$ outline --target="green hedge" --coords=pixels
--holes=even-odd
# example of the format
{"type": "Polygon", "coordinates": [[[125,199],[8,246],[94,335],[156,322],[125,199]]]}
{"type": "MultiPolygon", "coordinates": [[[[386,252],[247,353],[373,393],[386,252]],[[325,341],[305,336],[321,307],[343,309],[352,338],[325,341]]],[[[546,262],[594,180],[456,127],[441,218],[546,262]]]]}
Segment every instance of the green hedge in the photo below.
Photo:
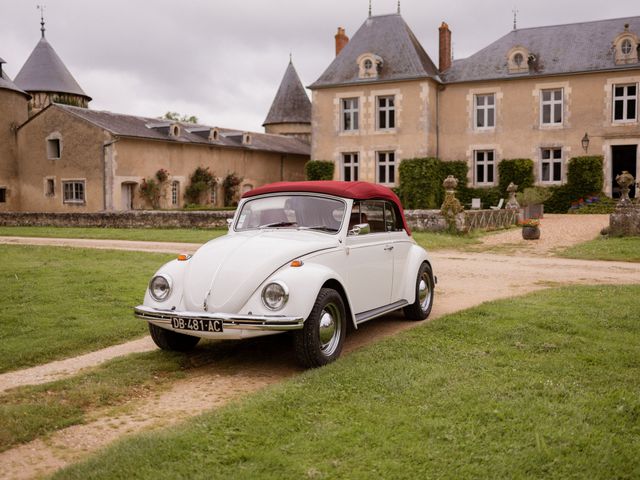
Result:
{"type": "Polygon", "coordinates": [[[506,190],[509,184],[512,182],[518,186],[518,190],[521,191],[534,185],[534,162],[530,159],[506,159],[499,162],[498,166],[499,178],[499,183],[498,187],[499,191],[506,195],[506,190]]]}
{"type": "Polygon", "coordinates": [[[335,166],[334,162],[328,161],[317,160],[313,160],[306,163],[305,168],[305,174],[307,180],[333,180],[335,166]]]}
{"type": "Polygon", "coordinates": [[[435,158],[431,157],[429,158],[418,158],[403,160],[399,165],[400,183],[398,190],[399,196],[404,207],[408,209],[435,209],[440,207],[441,203],[437,203],[442,196],[442,174],[441,161],[435,158]]]}
{"type": "Polygon", "coordinates": [[[571,158],[568,163],[567,178],[567,183],[560,186],[549,187],[552,193],[551,198],[545,202],[545,211],[549,213],[567,213],[572,205],[589,196],[600,196],[602,191],[604,182],[603,165],[603,156],[583,156],[571,158]]]}

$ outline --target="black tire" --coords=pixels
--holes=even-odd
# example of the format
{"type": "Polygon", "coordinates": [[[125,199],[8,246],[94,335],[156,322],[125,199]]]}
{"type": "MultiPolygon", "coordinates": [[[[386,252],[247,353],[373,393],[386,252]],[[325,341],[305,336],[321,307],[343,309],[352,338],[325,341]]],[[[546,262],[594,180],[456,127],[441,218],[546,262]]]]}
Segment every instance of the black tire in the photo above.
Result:
{"type": "Polygon", "coordinates": [[[200,338],[198,337],[183,334],[159,327],[153,324],[149,323],[149,332],[155,344],[160,348],[164,350],[184,352],[191,350],[198,344],[200,338]]]}
{"type": "Polygon", "coordinates": [[[342,296],[336,291],[329,288],[321,288],[313,308],[302,329],[294,332],[294,343],[296,356],[299,363],[306,368],[320,367],[336,360],[340,355],[346,335],[347,324],[346,313],[342,296]]]}
{"type": "Polygon", "coordinates": [[[434,288],[435,284],[431,266],[426,262],[421,264],[416,280],[416,290],[415,301],[413,304],[406,306],[403,310],[406,318],[410,320],[423,320],[427,318],[431,312],[434,298],[434,288]]]}

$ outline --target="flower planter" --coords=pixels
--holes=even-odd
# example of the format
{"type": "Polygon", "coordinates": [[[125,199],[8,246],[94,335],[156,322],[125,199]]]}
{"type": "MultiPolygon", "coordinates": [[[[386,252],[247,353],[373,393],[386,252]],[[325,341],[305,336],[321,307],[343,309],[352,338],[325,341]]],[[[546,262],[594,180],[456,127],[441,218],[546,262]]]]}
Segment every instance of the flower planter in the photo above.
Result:
{"type": "Polygon", "coordinates": [[[528,240],[536,240],[540,238],[540,230],[538,226],[523,226],[522,229],[522,235],[523,239],[528,240]]]}

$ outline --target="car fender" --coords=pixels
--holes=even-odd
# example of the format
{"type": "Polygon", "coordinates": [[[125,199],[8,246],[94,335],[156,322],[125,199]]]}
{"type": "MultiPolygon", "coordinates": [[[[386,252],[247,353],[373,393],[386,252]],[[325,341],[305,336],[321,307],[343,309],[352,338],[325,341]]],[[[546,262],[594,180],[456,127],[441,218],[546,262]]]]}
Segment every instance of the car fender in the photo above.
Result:
{"type": "Polygon", "coordinates": [[[150,295],[148,285],[145,292],[144,301],[144,305],[155,308],[168,309],[172,309],[182,310],[182,305],[183,287],[187,261],[172,260],[161,267],[149,278],[149,283],[156,275],[165,275],[169,277],[172,285],[171,292],[168,298],[162,302],[158,302],[150,295]]]}
{"type": "Polygon", "coordinates": [[[415,301],[416,289],[416,279],[421,265],[425,262],[432,266],[427,253],[422,247],[416,245],[412,245],[407,256],[407,258],[404,270],[405,274],[403,279],[404,283],[403,291],[405,300],[406,299],[410,305],[415,301]]]}
{"type": "Polygon", "coordinates": [[[348,294],[345,287],[346,283],[336,271],[324,265],[310,262],[306,262],[300,267],[286,266],[273,274],[261,284],[241,310],[241,313],[263,313],[290,316],[300,316],[306,319],[310,314],[321,288],[328,283],[330,287],[338,289],[343,298],[348,317],[355,326],[355,319],[348,294]],[[276,312],[268,311],[262,302],[262,291],[266,285],[275,281],[280,281],[286,284],[289,291],[289,299],[285,307],[276,312]]]}

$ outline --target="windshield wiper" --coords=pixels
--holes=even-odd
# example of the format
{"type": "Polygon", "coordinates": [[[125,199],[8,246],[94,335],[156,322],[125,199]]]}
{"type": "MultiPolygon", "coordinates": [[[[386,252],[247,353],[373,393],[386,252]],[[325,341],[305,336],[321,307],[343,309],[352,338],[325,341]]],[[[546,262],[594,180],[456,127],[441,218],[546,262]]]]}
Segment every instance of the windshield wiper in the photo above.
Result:
{"type": "Polygon", "coordinates": [[[339,231],[335,228],[332,228],[325,225],[317,225],[315,226],[307,226],[299,227],[300,230],[314,230],[325,231],[334,232],[339,231]]]}
{"type": "Polygon", "coordinates": [[[292,226],[297,225],[297,222],[283,221],[280,222],[277,222],[261,225],[257,228],[283,227],[292,226]]]}

